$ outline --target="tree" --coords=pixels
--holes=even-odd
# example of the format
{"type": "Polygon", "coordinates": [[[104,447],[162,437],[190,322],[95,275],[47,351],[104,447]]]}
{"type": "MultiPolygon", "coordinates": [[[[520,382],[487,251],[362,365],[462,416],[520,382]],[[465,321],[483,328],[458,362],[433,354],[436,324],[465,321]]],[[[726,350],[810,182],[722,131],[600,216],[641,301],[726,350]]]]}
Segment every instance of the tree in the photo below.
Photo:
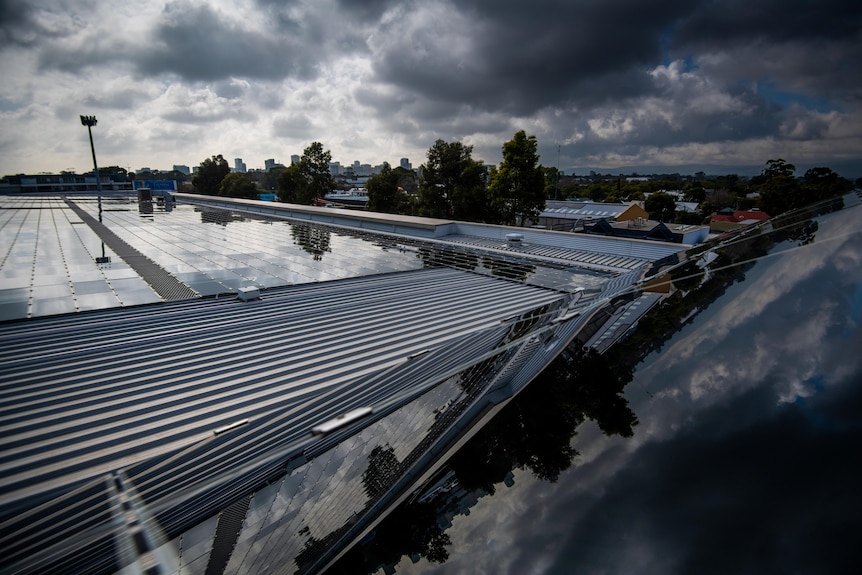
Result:
{"type": "Polygon", "coordinates": [[[304,204],[311,204],[316,199],[324,196],[335,188],[335,182],[330,171],[331,154],[328,150],[324,150],[321,143],[314,141],[304,151],[298,163],[293,164],[280,173],[277,178],[279,200],[286,202],[304,204]]]}
{"type": "Polygon", "coordinates": [[[122,175],[128,177],[128,171],[124,167],[116,166],[110,166],[98,168],[101,176],[110,175],[122,175]]]}
{"type": "Polygon", "coordinates": [[[837,174],[827,167],[815,167],[806,171],[802,180],[802,205],[824,200],[840,195],[850,190],[852,186],[849,181],[837,174]]]}
{"type": "Polygon", "coordinates": [[[487,172],[482,162],[471,160],[464,163],[460,178],[456,181],[452,195],[452,205],[453,217],[457,220],[482,222],[487,221],[488,214],[487,205],[487,172]]]}
{"type": "Polygon", "coordinates": [[[418,184],[419,186],[417,175],[415,171],[411,169],[405,169],[400,166],[396,166],[392,171],[398,176],[398,186],[402,188],[408,195],[418,196],[418,184]]]}
{"type": "Polygon", "coordinates": [[[649,214],[651,219],[666,222],[672,221],[675,213],[676,205],[674,197],[667,193],[663,192],[654,192],[645,201],[644,208],[649,214]]]}
{"type": "Polygon", "coordinates": [[[691,183],[686,186],[684,193],[684,197],[685,201],[690,202],[702,203],[706,198],[706,193],[703,187],[700,183],[695,184],[691,183]]]}
{"type": "Polygon", "coordinates": [[[782,159],[772,159],[767,162],[767,166],[762,173],[764,180],[760,189],[760,204],[762,209],[773,217],[791,209],[798,203],[799,185],[794,175],[795,166],[782,159]]]}
{"type": "Polygon", "coordinates": [[[472,146],[466,146],[459,142],[448,143],[439,138],[427,152],[427,161],[422,168],[422,177],[419,187],[419,203],[420,215],[439,218],[456,217],[461,219],[481,221],[483,215],[470,212],[477,204],[476,196],[480,196],[484,204],[484,189],[479,168],[481,164],[472,159],[472,146]],[[457,203],[457,215],[454,209],[457,203]]]}
{"type": "Polygon", "coordinates": [[[373,176],[367,181],[366,186],[368,197],[367,210],[386,213],[403,213],[407,206],[407,198],[405,193],[399,185],[399,175],[388,163],[384,163],[380,173],[373,176]]]}
{"type": "Polygon", "coordinates": [[[324,150],[320,142],[314,141],[304,151],[299,163],[299,172],[308,185],[303,189],[304,194],[297,198],[299,203],[310,204],[317,198],[323,197],[335,188],[335,183],[330,171],[331,155],[330,150],[324,150]]]}
{"type": "Polygon", "coordinates": [[[219,196],[226,197],[249,199],[257,199],[258,195],[258,191],[257,186],[241,173],[234,172],[225,176],[221,183],[218,194],[219,196]]]}
{"type": "Polygon", "coordinates": [[[503,144],[503,159],[498,170],[493,171],[490,179],[489,194],[491,208],[497,215],[501,223],[510,225],[515,224],[523,226],[527,221],[535,221],[545,206],[545,180],[543,167],[539,163],[536,136],[529,136],[522,130],[516,133],[513,139],[503,144]]]}
{"type": "Polygon", "coordinates": [[[561,175],[559,171],[556,167],[544,167],[545,181],[545,197],[551,199],[558,199],[559,191],[559,183],[561,175]]]}
{"type": "Polygon", "coordinates": [[[300,163],[295,163],[286,168],[279,173],[277,177],[277,193],[280,201],[288,203],[301,203],[299,198],[304,198],[309,195],[305,189],[307,187],[307,183],[300,171],[300,163]]]}
{"type": "Polygon", "coordinates": [[[262,174],[259,183],[260,187],[267,192],[276,191],[278,186],[278,178],[287,168],[283,166],[279,165],[262,174]]]}
{"type": "Polygon", "coordinates": [[[196,193],[207,195],[218,195],[222,181],[230,172],[230,166],[220,153],[219,155],[208,158],[201,162],[198,172],[194,176],[192,181],[196,193]]]}

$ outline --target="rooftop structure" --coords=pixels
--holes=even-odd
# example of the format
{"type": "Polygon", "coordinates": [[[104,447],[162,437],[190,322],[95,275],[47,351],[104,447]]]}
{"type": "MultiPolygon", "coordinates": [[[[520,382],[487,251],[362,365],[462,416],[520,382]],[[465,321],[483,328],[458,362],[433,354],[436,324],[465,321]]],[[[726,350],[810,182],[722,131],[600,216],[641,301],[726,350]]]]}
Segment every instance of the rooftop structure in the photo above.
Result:
{"type": "Polygon", "coordinates": [[[609,222],[605,220],[601,220],[585,228],[586,233],[612,236],[623,238],[632,238],[688,244],[696,244],[705,240],[709,233],[709,227],[700,225],[666,223],[653,220],[638,218],[639,219],[617,222],[609,222]]]}
{"type": "MultiPolygon", "coordinates": [[[[6,176],[0,182],[0,194],[16,194],[45,193],[50,194],[93,193],[97,192],[97,181],[95,175],[91,174],[80,175],[68,173],[60,174],[22,174],[6,176]]],[[[132,190],[132,182],[128,181],[125,174],[100,174],[102,190],[106,192],[115,192],[132,190]]]]}
{"type": "Polygon", "coordinates": [[[581,228],[585,225],[601,220],[613,221],[625,221],[648,217],[647,213],[642,206],[635,202],[627,204],[572,201],[553,201],[549,200],[544,211],[539,216],[539,225],[554,230],[573,231],[577,228],[581,228]]]}
{"type": "Polygon", "coordinates": [[[5,318],[0,324],[0,543],[2,571],[108,573],[159,566],[163,573],[318,572],[372,528],[375,521],[431,475],[450,452],[530,381],[604,305],[665,261],[674,261],[681,246],[521,229],[517,246],[505,241],[512,228],[273,203],[176,194],[177,206],[152,204],[144,210],[134,197],[106,199],[100,224],[95,197],[31,198],[0,197],[0,236],[7,251],[0,267],[5,318]]]}

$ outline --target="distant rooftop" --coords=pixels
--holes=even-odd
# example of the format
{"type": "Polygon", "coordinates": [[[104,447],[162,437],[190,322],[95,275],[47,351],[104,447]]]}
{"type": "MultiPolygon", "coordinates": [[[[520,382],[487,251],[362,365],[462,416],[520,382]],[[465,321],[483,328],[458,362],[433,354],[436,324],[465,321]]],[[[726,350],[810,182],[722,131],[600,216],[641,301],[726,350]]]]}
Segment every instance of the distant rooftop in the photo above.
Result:
{"type": "Polygon", "coordinates": [[[252,286],[260,289],[416,269],[427,265],[419,252],[432,246],[444,247],[463,260],[461,267],[477,267],[464,261],[475,260],[485,273],[499,274],[501,267],[490,259],[526,260],[534,266],[525,281],[542,285],[580,285],[571,277],[598,272],[618,275],[680,251],[680,246],[523,229],[524,240],[514,247],[504,239],[510,228],[445,220],[265,202],[176,194],[179,202],[173,211],[156,204],[141,209],[135,197],[107,194],[102,200],[101,225],[95,196],[0,196],[0,245],[4,246],[0,268],[0,321],[162,302],[179,297],[205,297],[236,293],[240,288],[252,286]],[[145,270],[154,270],[185,287],[188,295],[182,296],[145,270]],[[564,274],[548,271],[561,265],[578,267],[564,274]]]}

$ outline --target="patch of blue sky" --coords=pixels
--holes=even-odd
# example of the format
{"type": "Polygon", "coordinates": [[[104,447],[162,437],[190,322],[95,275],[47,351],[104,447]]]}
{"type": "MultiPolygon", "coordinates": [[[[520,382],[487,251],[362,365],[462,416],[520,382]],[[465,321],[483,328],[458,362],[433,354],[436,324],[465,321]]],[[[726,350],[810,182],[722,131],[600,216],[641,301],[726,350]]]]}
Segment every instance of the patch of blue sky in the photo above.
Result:
{"type": "MultiPolygon", "coordinates": [[[[769,101],[777,104],[783,108],[787,108],[797,105],[809,110],[825,113],[831,111],[835,110],[835,104],[825,99],[815,98],[800,92],[782,90],[776,87],[772,81],[760,79],[756,81],[757,93],[769,101]]],[[[751,83],[750,80],[741,80],[740,83],[750,87],[751,83]]]]}
{"type": "Polygon", "coordinates": [[[672,57],[670,52],[674,34],[674,27],[669,25],[661,34],[659,39],[663,66],[669,66],[672,62],[681,60],[684,64],[684,72],[688,72],[695,70],[699,67],[696,62],[694,57],[690,54],[681,59],[678,57],[672,57]]]}
{"type": "Polygon", "coordinates": [[[0,112],[10,112],[18,110],[24,107],[26,103],[22,101],[18,101],[7,98],[0,96],[0,112]]]}

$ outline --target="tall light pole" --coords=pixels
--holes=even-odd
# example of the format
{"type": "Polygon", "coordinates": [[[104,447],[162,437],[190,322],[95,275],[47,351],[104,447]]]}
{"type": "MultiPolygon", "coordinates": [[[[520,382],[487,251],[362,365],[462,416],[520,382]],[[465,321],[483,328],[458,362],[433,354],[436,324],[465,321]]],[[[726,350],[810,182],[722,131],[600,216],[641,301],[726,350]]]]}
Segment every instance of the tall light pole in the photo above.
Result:
{"type": "Polygon", "coordinates": [[[97,120],[95,116],[87,116],[81,115],[80,118],[82,125],[87,126],[88,130],[89,138],[94,166],[94,171],[97,184],[98,202],[99,222],[102,222],[101,182],[95,153],[91,128],[97,124],[97,120]]]}

